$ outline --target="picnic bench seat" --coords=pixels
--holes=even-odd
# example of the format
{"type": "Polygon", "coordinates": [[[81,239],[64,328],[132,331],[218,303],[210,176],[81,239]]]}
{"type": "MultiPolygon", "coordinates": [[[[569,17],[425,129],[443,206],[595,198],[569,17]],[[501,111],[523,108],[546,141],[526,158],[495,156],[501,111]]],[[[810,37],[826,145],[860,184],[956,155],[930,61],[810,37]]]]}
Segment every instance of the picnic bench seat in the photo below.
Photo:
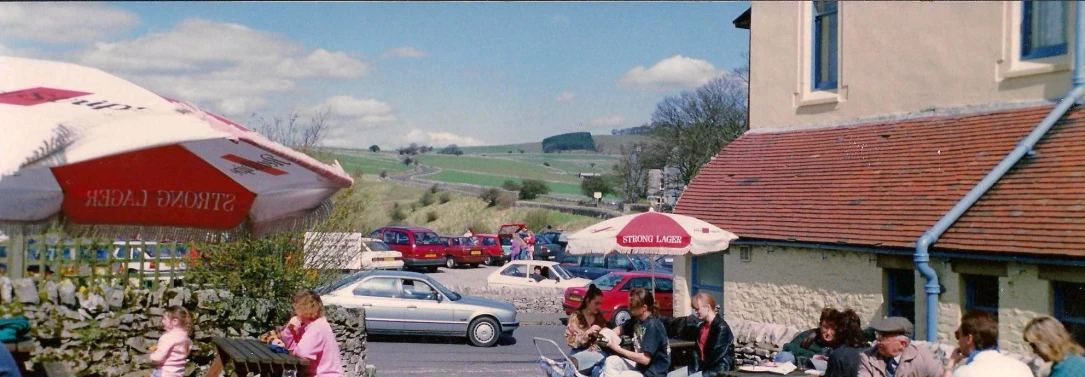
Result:
{"type": "Polygon", "coordinates": [[[304,359],[285,354],[275,353],[264,344],[254,339],[229,338],[221,337],[213,337],[212,341],[216,349],[215,359],[207,373],[208,376],[216,375],[227,365],[233,365],[235,376],[244,376],[249,373],[265,375],[280,375],[287,370],[296,370],[299,377],[304,377],[308,370],[309,360],[304,359]]]}

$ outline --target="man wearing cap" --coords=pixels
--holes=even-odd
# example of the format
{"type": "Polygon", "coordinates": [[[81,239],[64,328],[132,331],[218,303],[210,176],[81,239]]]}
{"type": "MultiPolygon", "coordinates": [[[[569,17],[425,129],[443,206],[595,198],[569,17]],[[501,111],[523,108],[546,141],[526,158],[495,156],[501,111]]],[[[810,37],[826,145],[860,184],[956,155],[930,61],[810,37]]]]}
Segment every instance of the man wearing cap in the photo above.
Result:
{"type": "Polygon", "coordinates": [[[934,359],[930,351],[916,347],[911,342],[911,337],[913,333],[913,324],[908,320],[901,317],[888,317],[874,323],[871,327],[876,331],[876,345],[860,353],[859,372],[858,377],[942,377],[944,369],[943,365],[934,359]]]}
{"type": "Polygon", "coordinates": [[[972,310],[963,316],[959,327],[954,334],[958,342],[958,346],[949,358],[944,377],[1032,377],[1032,371],[1026,364],[1000,353],[997,346],[998,338],[998,322],[994,316],[987,312],[972,310]]]}

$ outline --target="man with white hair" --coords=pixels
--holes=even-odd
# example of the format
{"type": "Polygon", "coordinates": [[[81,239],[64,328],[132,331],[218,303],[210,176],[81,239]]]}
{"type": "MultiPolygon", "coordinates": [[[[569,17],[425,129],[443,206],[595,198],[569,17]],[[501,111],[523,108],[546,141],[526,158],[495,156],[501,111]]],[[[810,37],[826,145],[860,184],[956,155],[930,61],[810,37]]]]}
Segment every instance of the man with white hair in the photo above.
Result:
{"type": "Polygon", "coordinates": [[[944,369],[943,365],[934,359],[930,351],[916,347],[911,342],[911,337],[913,333],[913,324],[903,317],[888,317],[874,323],[871,327],[876,331],[877,336],[876,345],[860,353],[858,377],[942,377],[944,369]]]}

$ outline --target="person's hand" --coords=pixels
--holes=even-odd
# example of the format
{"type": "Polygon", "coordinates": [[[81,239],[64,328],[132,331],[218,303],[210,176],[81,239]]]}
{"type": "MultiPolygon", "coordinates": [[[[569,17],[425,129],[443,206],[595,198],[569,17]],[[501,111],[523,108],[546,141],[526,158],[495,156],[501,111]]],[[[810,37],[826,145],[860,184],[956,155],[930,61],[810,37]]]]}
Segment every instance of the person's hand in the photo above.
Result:
{"type": "Polygon", "coordinates": [[[598,333],[600,332],[602,328],[601,327],[597,325],[593,325],[586,331],[591,334],[598,333]]]}
{"type": "Polygon", "coordinates": [[[286,348],[285,343],[280,339],[276,338],[275,340],[274,338],[270,344],[284,348],[286,348]]]}
{"type": "Polygon", "coordinates": [[[946,366],[946,371],[952,370],[964,357],[964,356],[959,348],[955,348],[951,354],[949,355],[948,360],[946,366]]]}
{"type": "Polygon", "coordinates": [[[302,323],[300,317],[296,316],[293,316],[289,321],[286,327],[293,331],[296,331],[301,328],[302,323]]]}
{"type": "Polygon", "coordinates": [[[616,353],[617,353],[617,351],[622,349],[621,346],[620,342],[607,342],[607,347],[616,353]]]}

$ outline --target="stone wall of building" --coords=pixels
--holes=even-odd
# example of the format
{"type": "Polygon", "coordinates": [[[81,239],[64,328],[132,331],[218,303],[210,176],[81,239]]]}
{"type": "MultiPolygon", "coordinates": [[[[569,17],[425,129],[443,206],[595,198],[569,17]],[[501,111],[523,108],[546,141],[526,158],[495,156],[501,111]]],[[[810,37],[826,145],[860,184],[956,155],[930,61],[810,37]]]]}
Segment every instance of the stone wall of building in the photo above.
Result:
{"type": "MultiPolygon", "coordinates": [[[[281,310],[282,303],[265,300],[234,298],[225,291],[178,288],[147,290],[126,288],[118,289],[105,286],[77,287],[70,282],[47,282],[39,286],[29,279],[8,280],[0,277],[0,294],[4,315],[24,315],[32,325],[30,335],[36,346],[29,363],[48,361],[64,361],[77,376],[99,375],[104,376],[149,375],[153,368],[148,362],[149,347],[155,344],[162,333],[160,318],[168,306],[181,305],[193,315],[193,347],[186,372],[187,376],[201,377],[213,358],[212,336],[255,337],[283,324],[272,322],[274,310],[281,310]]],[[[366,333],[363,310],[329,306],[326,310],[326,317],[334,330],[341,349],[346,376],[362,376],[365,372],[366,333]]]]}
{"type": "Polygon", "coordinates": [[[1052,294],[1050,281],[1039,279],[1037,265],[1010,263],[1008,266],[1007,277],[999,279],[1000,296],[999,325],[1000,338],[999,343],[1000,348],[1017,352],[1030,352],[1031,348],[1025,343],[1022,337],[1025,325],[1032,319],[1040,315],[1050,314],[1052,309],[1052,294]]]}

